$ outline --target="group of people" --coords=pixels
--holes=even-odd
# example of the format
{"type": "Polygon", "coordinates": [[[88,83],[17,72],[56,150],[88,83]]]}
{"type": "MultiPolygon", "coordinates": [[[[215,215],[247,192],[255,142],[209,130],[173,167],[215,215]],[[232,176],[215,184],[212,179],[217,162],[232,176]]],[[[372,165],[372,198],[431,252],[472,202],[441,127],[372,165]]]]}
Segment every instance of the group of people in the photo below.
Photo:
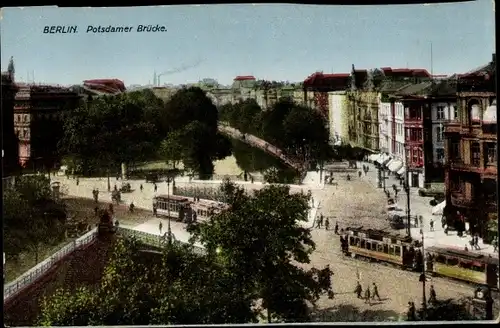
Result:
{"type": "Polygon", "coordinates": [[[363,289],[359,281],[358,280],[354,291],[354,292],[357,296],[358,299],[364,299],[366,303],[371,305],[371,301],[376,299],[377,298],[378,301],[382,301],[382,300],[379,295],[378,288],[378,286],[373,281],[371,290],[369,286],[368,285],[364,291],[364,296],[363,293],[363,289]]]}
{"type": "MultiPolygon", "coordinates": [[[[408,321],[413,321],[417,320],[417,313],[415,304],[413,301],[409,301],[408,303],[407,318],[408,321]]],[[[429,293],[429,299],[428,301],[429,305],[433,305],[437,303],[437,299],[436,292],[433,285],[431,285],[429,293]]]]}

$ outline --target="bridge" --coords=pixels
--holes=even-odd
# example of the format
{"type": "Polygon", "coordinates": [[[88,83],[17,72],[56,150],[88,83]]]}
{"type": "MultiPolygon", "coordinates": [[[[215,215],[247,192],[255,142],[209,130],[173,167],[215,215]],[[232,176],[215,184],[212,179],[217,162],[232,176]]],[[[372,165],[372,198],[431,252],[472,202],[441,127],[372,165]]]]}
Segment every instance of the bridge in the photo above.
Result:
{"type": "Polygon", "coordinates": [[[289,156],[285,155],[283,151],[262,139],[250,134],[246,134],[239,131],[239,130],[232,127],[226,122],[219,122],[218,128],[220,132],[230,137],[241,141],[253,147],[258,148],[271,155],[281,160],[290,167],[299,171],[304,171],[304,164],[297,159],[293,159],[289,156]]]}

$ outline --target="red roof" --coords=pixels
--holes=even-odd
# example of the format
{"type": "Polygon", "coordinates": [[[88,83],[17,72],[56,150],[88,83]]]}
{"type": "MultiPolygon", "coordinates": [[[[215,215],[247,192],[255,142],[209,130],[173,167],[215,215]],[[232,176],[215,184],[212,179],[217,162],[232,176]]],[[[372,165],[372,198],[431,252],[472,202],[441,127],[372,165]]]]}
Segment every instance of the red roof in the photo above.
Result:
{"type": "Polygon", "coordinates": [[[92,89],[96,89],[100,91],[114,93],[121,92],[125,92],[126,88],[122,80],[116,79],[94,79],[90,80],[86,80],[82,82],[85,84],[83,85],[92,89]]]}
{"type": "Polygon", "coordinates": [[[432,77],[426,69],[422,69],[416,68],[418,69],[400,68],[382,67],[381,69],[387,77],[388,76],[393,76],[412,77],[414,76],[419,77],[432,77]]]}
{"type": "Polygon", "coordinates": [[[240,81],[251,80],[255,80],[257,79],[253,76],[238,76],[234,78],[234,81],[240,81]]]}
{"type": "Polygon", "coordinates": [[[309,76],[304,80],[304,84],[313,84],[318,81],[322,81],[327,80],[331,81],[334,80],[339,80],[349,78],[350,74],[346,73],[328,74],[324,74],[321,72],[315,72],[309,76]]]}

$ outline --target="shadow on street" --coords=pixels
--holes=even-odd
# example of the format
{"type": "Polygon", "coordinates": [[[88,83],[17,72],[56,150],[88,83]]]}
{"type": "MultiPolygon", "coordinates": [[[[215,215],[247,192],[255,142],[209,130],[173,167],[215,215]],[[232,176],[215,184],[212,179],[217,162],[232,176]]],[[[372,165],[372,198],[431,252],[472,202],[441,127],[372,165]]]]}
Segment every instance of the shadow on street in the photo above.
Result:
{"type": "MultiPolygon", "coordinates": [[[[340,305],[334,307],[313,311],[311,318],[313,322],[367,322],[396,321],[400,321],[405,318],[400,314],[394,311],[388,310],[376,309],[360,310],[357,306],[349,305],[340,305]]],[[[374,302],[373,305],[377,305],[374,302]]]]}

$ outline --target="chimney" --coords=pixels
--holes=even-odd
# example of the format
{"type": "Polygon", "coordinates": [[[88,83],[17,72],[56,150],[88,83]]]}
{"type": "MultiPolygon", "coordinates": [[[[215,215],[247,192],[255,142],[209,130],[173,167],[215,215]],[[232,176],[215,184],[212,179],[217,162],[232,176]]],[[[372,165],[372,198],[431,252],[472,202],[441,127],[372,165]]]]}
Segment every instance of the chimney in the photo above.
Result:
{"type": "Polygon", "coordinates": [[[496,53],[493,53],[492,56],[492,62],[495,63],[496,63],[496,53]]]}

